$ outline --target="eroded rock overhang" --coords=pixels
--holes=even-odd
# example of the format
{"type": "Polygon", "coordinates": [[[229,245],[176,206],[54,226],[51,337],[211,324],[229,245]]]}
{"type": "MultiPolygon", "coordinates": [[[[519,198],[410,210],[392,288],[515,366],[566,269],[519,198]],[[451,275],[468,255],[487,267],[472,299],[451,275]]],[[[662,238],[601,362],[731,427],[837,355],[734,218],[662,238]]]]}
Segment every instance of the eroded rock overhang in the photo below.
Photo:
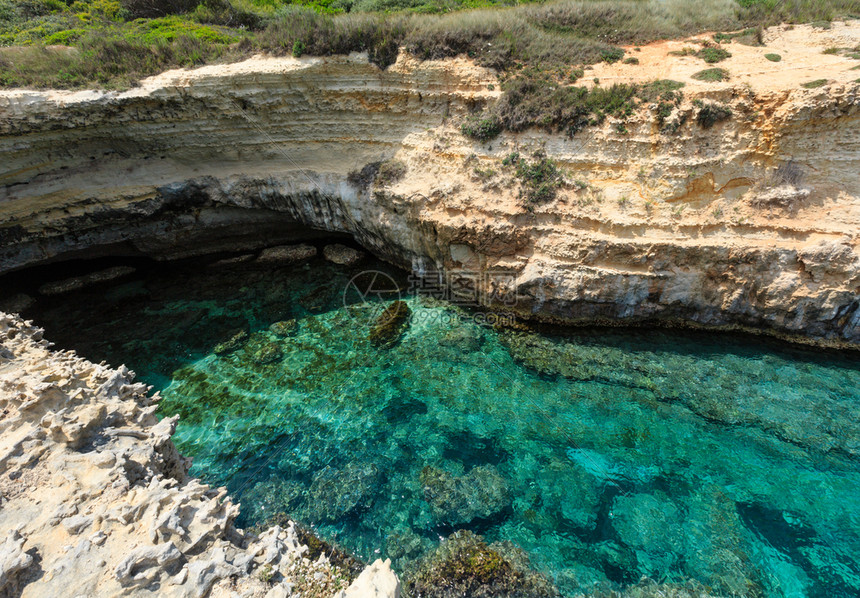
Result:
{"type": "Polygon", "coordinates": [[[860,199],[859,89],[857,84],[834,84],[818,90],[755,91],[742,85],[705,85],[689,90],[673,117],[681,124],[670,134],[656,125],[652,109],[642,105],[622,128],[611,119],[572,138],[537,130],[504,135],[488,143],[471,142],[458,132],[461,117],[501,94],[497,75],[464,59],[420,62],[404,54],[384,72],[360,56],[303,59],[258,57],[242,63],[165,73],[126,93],[9,91],[0,93],[0,153],[0,269],[4,272],[54,260],[91,255],[147,255],[163,260],[221,251],[240,251],[344,232],[382,257],[407,268],[437,269],[449,275],[500,270],[515,274],[519,297],[514,309],[521,315],[553,322],[659,322],[756,329],[838,345],[856,346],[860,339],[860,199]],[[520,181],[502,162],[512,151],[527,156],[543,151],[564,169],[569,182],[550,203],[529,206],[520,195],[520,181]],[[706,129],[695,124],[696,100],[731,105],[733,118],[706,129]],[[406,173],[398,178],[356,176],[366,165],[394,160],[406,173]],[[803,168],[802,184],[775,179],[775,171],[789,161],[803,168]]]}

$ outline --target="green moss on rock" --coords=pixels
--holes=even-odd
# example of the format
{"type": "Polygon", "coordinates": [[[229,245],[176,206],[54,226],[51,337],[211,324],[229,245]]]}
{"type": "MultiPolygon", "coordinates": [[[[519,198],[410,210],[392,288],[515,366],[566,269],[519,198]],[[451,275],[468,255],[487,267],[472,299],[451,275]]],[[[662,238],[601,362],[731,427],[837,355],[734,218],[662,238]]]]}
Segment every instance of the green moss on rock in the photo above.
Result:
{"type": "Polygon", "coordinates": [[[559,595],[555,586],[544,577],[528,568],[528,559],[519,549],[508,543],[487,544],[482,537],[465,530],[453,534],[440,544],[436,551],[424,559],[415,572],[405,583],[406,595],[427,598],[452,598],[466,596],[473,598],[532,598],[555,597],[559,595]]]}
{"type": "Polygon", "coordinates": [[[382,347],[395,344],[408,327],[408,321],[411,315],[411,311],[408,305],[403,301],[396,301],[389,305],[376,320],[369,333],[369,339],[372,344],[382,347]]]}
{"type": "Polygon", "coordinates": [[[212,351],[217,355],[226,355],[233,352],[243,346],[248,341],[248,333],[244,330],[236,333],[229,339],[216,345],[212,351]]]}

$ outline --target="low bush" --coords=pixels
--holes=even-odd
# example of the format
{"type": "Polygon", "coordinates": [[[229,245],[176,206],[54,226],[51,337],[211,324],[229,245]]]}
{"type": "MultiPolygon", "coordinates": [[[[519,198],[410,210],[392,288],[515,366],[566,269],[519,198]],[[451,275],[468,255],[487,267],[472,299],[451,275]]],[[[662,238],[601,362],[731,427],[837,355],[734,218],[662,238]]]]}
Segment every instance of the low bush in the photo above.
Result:
{"type": "Polygon", "coordinates": [[[533,161],[528,161],[517,153],[511,153],[503,161],[503,165],[514,168],[515,174],[521,185],[520,197],[530,205],[541,205],[553,200],[564,181],[563,176],[555,161],[548,158],[542,153],[536,153],[533,161]]]}
{"type": "Polygon", "coordinates": [[[146,18],[159,17],[174,14],[188,12],[194,9],[198,4],[199,0],[120,0],[122,8],[133,18],[146,18]]]}
{"type": "Polygon", "coordinates": [[[720,122],[730,118],[732,114],[732,110],[727,106],[717,103],[703,102],[697,99],[694,103],[698,109],[696,116],[696,121],[702,128],[709,128],[720,122]]]}
{"type": "Polygon", "coordinates": [[[704,47],[696,53],[696,56],[701,59],[710,64],[716,63],[731,57],[731,53],[724,49],[712,47],[704,47]]]}
{"type": "Polygon", "coordinates": [[[803,88],[810,89],[821,87],[827,84],[828,80],[826,79],[818,79],[801,84],[803,88]]]}
{"type": "Polygon", "coordinates": [[[729,80],[729,73],[724,69],[717,67],[706,69],[693,74],[691,77],[696,80],[708,82],[719,82],[729,80]]]}
{"type": "Polygon", "coordinates": [[[764,55],[764,57],[768,60],[772,62],[780,62],[782,58],[781,59],[781,55],[773,53],[769,53],[764,55]]]}
{"type": "Polygon", "coordinates": [[[465,122],[461,125],[461,130],[462,134],[473,139],[484,142],[491,140],[501,133],[501,125],[497,118],[493,115],[488,116],[474,115],[467,118],[465,122]]]}

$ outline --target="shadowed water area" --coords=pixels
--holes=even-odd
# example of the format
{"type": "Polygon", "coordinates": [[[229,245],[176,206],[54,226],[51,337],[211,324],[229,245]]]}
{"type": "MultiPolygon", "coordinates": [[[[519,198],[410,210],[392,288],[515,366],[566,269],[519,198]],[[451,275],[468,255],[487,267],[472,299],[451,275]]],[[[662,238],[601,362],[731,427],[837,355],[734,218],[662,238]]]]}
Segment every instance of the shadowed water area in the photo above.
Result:
{"type": "Polygon", "coordinates": [[[75,349],[91,360],[126,364],[162,393],[161,415],[181,415],[174,440],[182,453],[194,457],[192,473],[215,485],[225,485],[242,505],[241,527],[287,513],[367,560],[390,556],[397,571],[407,572],[452,532],[463,528],[485,536],[487,542],[510,541],[527,551],[532,565],[568,594],[635,583],[643,576],[666,581],[694,579],[725,595],[847,598],[860,595],[860,362],[857,353],[813,350],[748,336],[641,329],[574,329],[561,336],[496,330],[476,324],[469,312],[440,301],[403,294],[412,314],[410,325],[395,342],[380,346],[368,340],[372,323],[395,297],[381,296],[366,304],[343,294],[349,280],[360,269],[385,270],[407,287],[405,275],[371,260],[351,269],[319,260],[285,268],[197,263],[141,266],[132,276],[37,302],[25,315],[35,319],[59,347],[75,349]]]}

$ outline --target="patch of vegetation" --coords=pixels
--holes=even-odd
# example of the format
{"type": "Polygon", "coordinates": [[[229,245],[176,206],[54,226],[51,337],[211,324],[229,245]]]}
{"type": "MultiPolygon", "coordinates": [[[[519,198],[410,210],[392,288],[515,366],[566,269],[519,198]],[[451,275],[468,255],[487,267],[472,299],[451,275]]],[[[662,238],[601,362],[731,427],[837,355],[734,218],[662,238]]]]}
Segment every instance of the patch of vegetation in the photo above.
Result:
{"type": "Polygon", "coordinates": [[[405,164],[396,160],[389,160],[380,163],[376,174],[375,181],[377,184],[383,186],[395,183],[403,178],[407,172],[407,168],[405,164]]]}
{"type": "Polygon", "coordinates": [[[837,55],[841,52],[841,48],[837,47],[829,47],[824,50],[823,51],[822,53],[826,55],[837,55]]]}
{"type": "Polygon", "coordinates": [[[707,69],[698,72],[692,75],[692,78],[696,80],[710,82],[719,82],[729,80],[729,73],[724,69],[717,67],[713,68],[707,69]]]}
{"type": "Polygon", "coordinates": [[[769,53],[764,55],[764,57],[768,60],[772,62],[780,62],[782,58],[781,55],[773,53],[769,53]]]}
{"type": "Polygon", "coordinates": [[[679,103],[682,98],[682,94],[679,90],[685,86],[684,82],[666,79],[655,80],[640,86],[637,91],[637,96],[644,101],[649,101],[664,100],[679,103]]]}
{"type": "Polygon", "coordinates": [[[745,45],[754,46],[763,46],[763,29],[760,27],[751,27],[738,32],[730,33],[718,33],[713,36],[717,43],[736,41],[745,45]]]}
{"type": "Polygon", "coordinates": [[[622,117],[632,114],[637,87],[632,85],[616,84],[606,88],[597,86],[590,88],[561,85],[551,80],[531,77],[515,77],[503,86],[504,94],[491,109],[491,113],[504,130],[521,131],[531,127],[538,127],[573,135],[588,125],[602,123],[607,115],[622,117]]]}
{"type": "Polygon", "coordinates": [[[696,116],[696,121],[702,128],[709,128],[713,126],[717,123],[725,120],[731,117],[733,111],[729,107],[721,104],[697,100],[693,103],[698,109],[696,116]]]}
{"type": "Polygon", "coordinates": [[[432,553],[422,559],[417,568],[405,581],[405,595],[410,596],[420,596],[424,598],[480,597],[555,598],[560,594],[550,581],[530,569],[527,555],[513,546],[499,543],[487,544],[483,538],[463,529],[451,535],[432,553]]]}
{"type": "Polygon", "coordinates": [[[601,50],[600,55],[601,59],[605,62],[610,64],[617,62],[622,59],[624,55],[624,51],[619,48],[612,47],[601,50]]]}
{"type": "Polygon", "coordinates": [[[371,61],[383,69],[395,61],[399,46],[421,59],[467,55],[481,65],[498,69],[508,78],[518,77],[530,70],[557,84],[580,78],[582,65],[623,60],[625,55],[618,45],[634,45],[712,30],[756,29],[778,22],[826,21],[856,13],[856,0],[783,1],[775,0],[702,0],[690,11],[685,0],[614,0],[610,2],[584,2],[565,0],[551,3],[533,2],[520,5],[513,0],[74,0],[0,0],[0,46],[24,46],[0,52],[0,86],[75,88],[87,87],[126,88],[143,78],[169,68],[239,60],[261,51],[277,55],[315,56],[367,52],[371,61]],[[45,51],[45,45],[70,45],[76,51],[45,51]],[[518,4],[502,11],[496,7],[518,4]]]}
{"type": "Polygon", "coordinates": [[[534,160],[530,162],[517,153],[511,153],[503,161],[503,165],[514,168],[516,177],[521,183],[520,197],[531,205],[541,205],[553,200],[564,182],[564,178],[555,161],[540,153],[535,154],[534,160]]]}
{"type": "Polygon", "coordinates": [[[690,47],[685,47],[680,50],[677,50],[668,52],[669,55],[682,57],[685,56],[696,56],[698,51],[694,48],[690,47]]]}
{"type": "Polygon", "coordinates": [[[828,80],[826,79],[819,79],[804,83],[800,86],[807,89],[812,89],[821,87],[827,84],[828,80]]]}
{"type": "MultiPolygon", "coordinates": [[[[536,127],[573,136],[587,126],[600,125],[609,116],[624,119],[630,116],[640,103],[667,102],[674,106],[680,104],[683,96],[680,90],[685,83],[669,80],[658,80],[639,85],[617,84],[607,87],[594,86],[590,88],[562,85],[544,78],[521,76],[507,81],[503,87],[505,94],[483,114],[471,116],[461,127],[462,134],[483,141],[491,139],[503,130],[517,132],[536,127]]],[[[626,132],[626,126],[622,122],[615,128],[620,132],[626,132]]]]}
{"type": "Polygon", "coordinates": [[[461,126],[461,131],[464,136],[480,141],[485,142],[497,137],[501,132],[502,128],[498,118],[494,115],[487,116],[477,115],[472,115],[465,120],[461,126]]]}
{"type": "Polygon", "coordinates": [[[625,64],[636,65],[640,64],[640,62],[638,58],[634,57],[629,57],[623,60],[624,65],[625,64]]]}
{"type": "Polygon", "coordinates": [[[716,63],[726,59],[732,56],[731,53],[724,49],[715,47],[704,47],[697,52],[696,56],[701,59],[710,64],[716,63]]]}

